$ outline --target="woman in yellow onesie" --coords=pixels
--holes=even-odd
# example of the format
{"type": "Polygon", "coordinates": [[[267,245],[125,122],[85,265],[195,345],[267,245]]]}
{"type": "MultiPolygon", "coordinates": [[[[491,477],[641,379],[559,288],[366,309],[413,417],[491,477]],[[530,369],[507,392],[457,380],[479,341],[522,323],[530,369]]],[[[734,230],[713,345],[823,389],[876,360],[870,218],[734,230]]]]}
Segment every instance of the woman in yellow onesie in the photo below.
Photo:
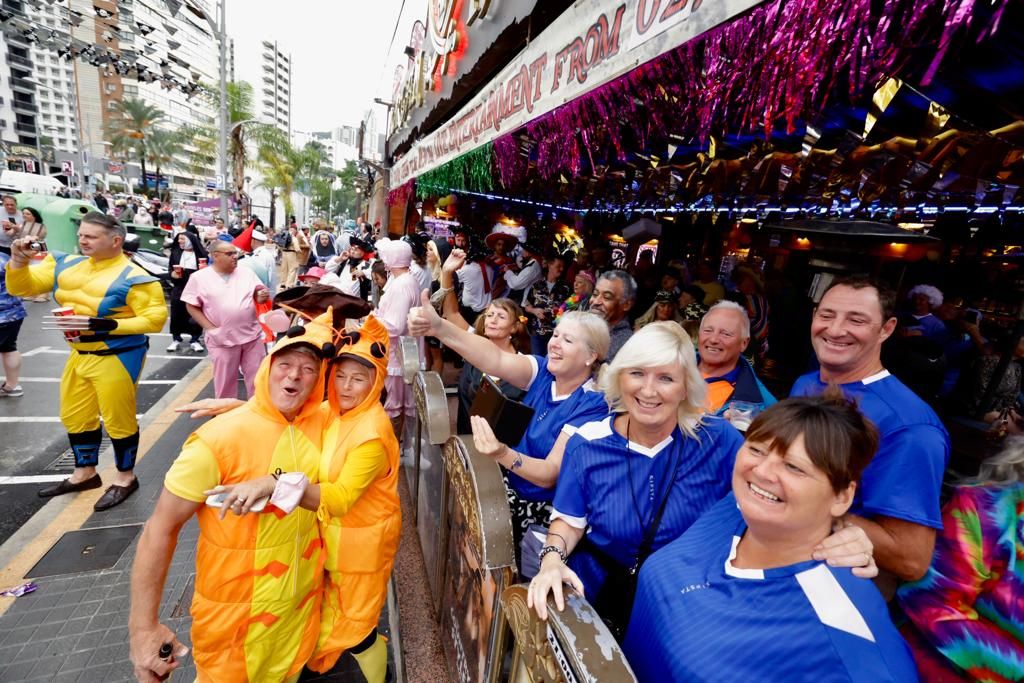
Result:
{"type": "MultiPolygon", "coordinates": [[[[311,483],[302,495],[300,507],[317,512],[326,553],[324,590],[319,641],[307,667],[320,673],[331,669],[345,650],[351,652],[370,683],[386,680],[386,643],[376,630],[402,528],[397,486],[399,446],[381,402],[388,357],[388,332],[372,315],[358,331],[343,333],[337,344],[339,352],[328,371],[328,402],[332,415],[324,432],[318,483],[311,483]]],[[[235,491],[244,487],[246,497],[271,495],[277,483],[270,477],[262,477],[238,486],[235,491]]]]}

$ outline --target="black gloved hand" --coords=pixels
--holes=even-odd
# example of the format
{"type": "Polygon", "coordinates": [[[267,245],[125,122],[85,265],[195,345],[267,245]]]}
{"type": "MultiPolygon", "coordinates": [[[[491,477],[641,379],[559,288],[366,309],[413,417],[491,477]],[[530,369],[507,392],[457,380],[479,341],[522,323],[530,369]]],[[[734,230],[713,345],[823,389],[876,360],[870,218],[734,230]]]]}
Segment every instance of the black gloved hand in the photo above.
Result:
{"type": "Polygon", "coordinates": [[[115,330],[117,327],[117,321],[113,319],[109,319],[96,317],[89,317],[89,330],[96,332],[109,332],[115,330]]]}

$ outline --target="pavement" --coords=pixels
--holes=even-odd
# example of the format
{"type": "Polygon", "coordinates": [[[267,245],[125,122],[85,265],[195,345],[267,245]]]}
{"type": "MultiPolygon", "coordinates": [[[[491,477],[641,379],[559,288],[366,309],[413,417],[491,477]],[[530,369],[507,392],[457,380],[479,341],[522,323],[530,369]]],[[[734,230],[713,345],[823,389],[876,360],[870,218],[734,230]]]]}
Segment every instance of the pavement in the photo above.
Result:
{"type": "MultiPolygon", "coordinates": [[[[159,394],[145,400],[150,405],[140,420],[141,434],[140,452],[136,471],[141,489],[122,505],[104,512],[94,512],[92,506],[102,489],[41,501],[15,512],[21,520],[0,548],[0,590],[34,580],[39,589],[19,598],[0,598],[0,682],[40,681],[93,683],[134,680],[128,653],[129,578],[139,533],[123,551],[112,553],[112,567],[33,577],[37,562],[62,539],[71,541],[73,531],[118,528],[130,534],[146,521],[161,491],[163,478],[181,445],[198,423],[173,412],[173,406],[212,395],[212,374],[207,362],[188,362],[186,374],[180,372],[178,359],[157,359],[148,363],[145,377],[177,376],[171,384],[144,385],[163,388],[159,394]]],[[[160,619],[188,645],[191,620],[189,613],[194,580],[194,559],[198,530],[194,519],[182,530],[162,596],[160,619]]],[[[33,447],[43,451],[22,456],[4,452],[0,458],[0,475],[6,475],[9,461],[20,458],[22,471],[30,471],[53,456],[52,449],[65,438],[58,422],[54,428],[59,434],[38,435],[33,447]]],[[[351,656],[344,655],[334,670],[323,675],[304,675],[302,681],[344,682],[364,680],[351,656]]],[[[47,354],[47,368],[23,370],[25,377],[46,369],[52,377],[63,364],[61,356],[41,353],[29,356],[28,360],[47,354]]],[[[190,656],[170,680],[191,681],[196,677],[190,656]]],[[[114,473],[110,450],[101,455],[101,476],[108,480],[114,473]]],[[[8,420],[22,437],[33,432],[24,425],[53,423],[8,420]]],[[[389,609],[384,609],[379,630],[387,637],[390,633],[389,609]]],[[[110,549],[98,546],[74,547],[83,556],[110,549]]],[[[153,355],[162,355],[165,345],[159,336],[153,343],[153,355]]],[[[52,397],[44,399],[51,414],[56,412],[55,384],[52,397]]],[[[44,404],[25,401],[20,410],[33,411],[44,404]]],[[[390,665],[400,676],[401,666],[396,667],[393,652],[389,642],[390,665]]],[[[0,485],[0,494],[10,492],[15,485],[0,485]]],[[[13,430],[5,424],[5,445],[13,430]]],[[[11,499],[0,499],[0,510],[4,510],[11,499]]],[[[33,496],[38,484],[25,484],[33,496]]],[[[74,562],[73,552],[62,560],[74,562]]],[[[145,403],[140,393],[140,413],[145,403]]],[[[20,342],[21,349],[34,348],[20,342]]]]}

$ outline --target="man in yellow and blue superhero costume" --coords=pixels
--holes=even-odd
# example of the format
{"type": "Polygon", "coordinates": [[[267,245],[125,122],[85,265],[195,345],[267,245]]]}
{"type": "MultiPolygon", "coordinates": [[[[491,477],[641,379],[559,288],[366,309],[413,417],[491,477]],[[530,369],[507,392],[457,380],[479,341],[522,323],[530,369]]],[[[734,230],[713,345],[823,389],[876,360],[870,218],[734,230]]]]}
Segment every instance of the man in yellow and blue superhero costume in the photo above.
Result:
{"type": "Polygon", "coordinates": [[[7,291],[16,296],[32,296],[52,291],[59,306],[74,308],[74,316],[46,316],[43,326],[64,331],[72,352],[62,375],[60,387],[60,416],[75,456],[75,470],[70,478],[38,491],[41,498],[101,487],[102,482],[96,470],[101,442],[100,416],[112,441],[118,473],[114,482],[95,505],[96,511],[111,508],[127,499],[140,486],[133,473],[139,441],[136,413],[136,390],[149,344],[147,334],[160,332],[169,314],[159,281],[129,261],[122,251],[126,230],[118,220],[97,211],[84,215],[77,232],[80,255],[51,252],[37,266],[27,267],[34,253],[31,237],[17,240],[12,244],[12,257],[6,272],[7,291]]]}

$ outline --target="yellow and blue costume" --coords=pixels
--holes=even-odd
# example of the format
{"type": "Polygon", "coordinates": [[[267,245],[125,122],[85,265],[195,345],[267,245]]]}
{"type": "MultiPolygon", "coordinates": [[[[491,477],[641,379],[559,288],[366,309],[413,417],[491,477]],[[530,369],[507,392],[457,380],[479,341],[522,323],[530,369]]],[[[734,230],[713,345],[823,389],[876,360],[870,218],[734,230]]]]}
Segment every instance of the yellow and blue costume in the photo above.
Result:
{"type": "Polygon", "coordinates": [[[83,331],[76,341],[68,341],[72,354],[64,368],[60,388],[60,417],[68,433],[78,468],[97,466],[101,439],[100,416],[112,441],[118,471],[131,471],[134,467],[139,438],[136,410],[136,387],[144,364],[148,343],[146,334],[160,332],[167,318],[168,313],[160,283],[121,254],[111,259],[97,260],[89,257],[52,252],[37,266],[7,269],[6,282],[9,292],[17,296],[32,296],[52,291],[57,304],[74,308],[76,314],[116,321],[115,329],[101,332],[83,331]]]}

